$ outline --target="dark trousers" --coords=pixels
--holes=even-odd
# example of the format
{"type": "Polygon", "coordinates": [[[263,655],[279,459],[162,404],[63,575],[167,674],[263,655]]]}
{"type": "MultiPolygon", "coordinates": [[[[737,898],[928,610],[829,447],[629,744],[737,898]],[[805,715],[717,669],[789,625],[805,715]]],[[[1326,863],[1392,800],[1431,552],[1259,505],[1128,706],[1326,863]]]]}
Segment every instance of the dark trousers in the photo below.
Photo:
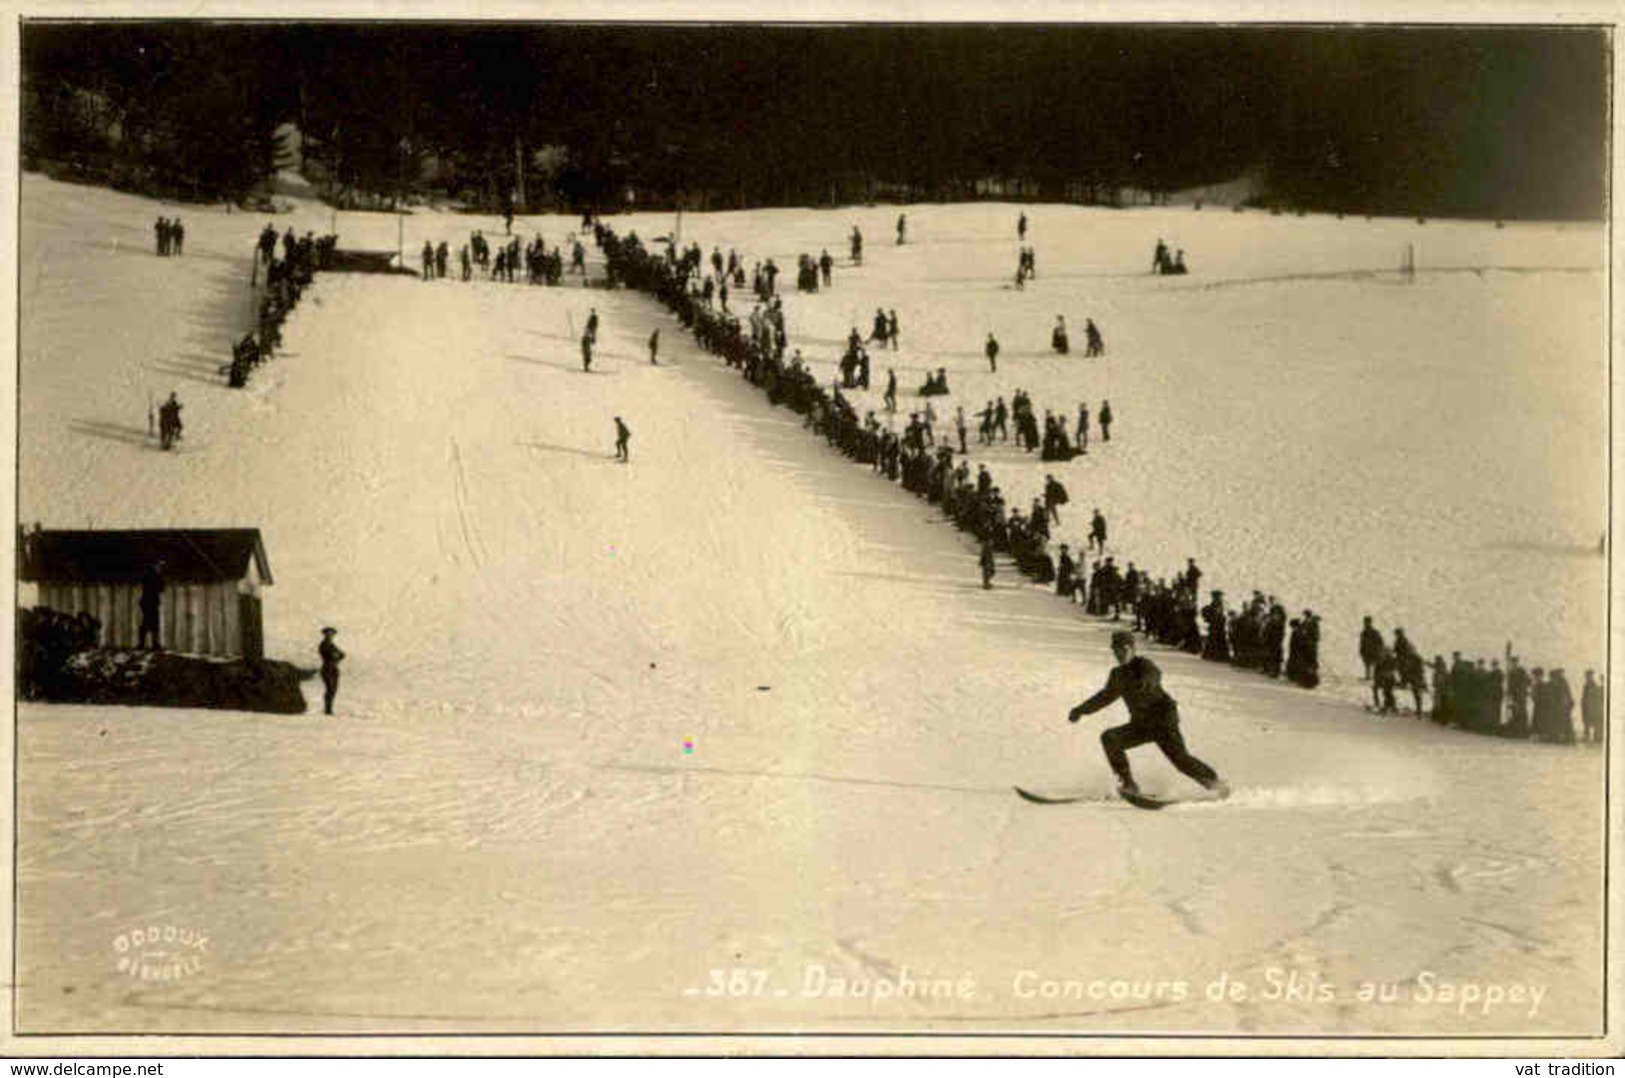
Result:
{"type": "Polygon", "coordinates": [[[142,618],[138,632],[138,648],[143,648],[148,646],[147,642],[150,634],[152,649],[161,649],[159,634],[159,615],[155,610],[150,612],[143,611],[142,618]]]}
{"type": "Polygon", "coordinates": [[[331,671],[324,669],[321,674],[324,685],[324,713],[331,716],[334,701],[338,690],[339,680],[339,672],[335,669],[331,671]]]}
{"type": "Polygon", "coordinates": [[[1122,783],[1129,783],[1133,781],[1126,750],[1151,742],[1155,742],[1173,766],[1182,773],[1201,783],[1205,783],[1217,777],[1212,767],[1188,753],[1179,729],[1177,711],[1172,709],[1166,718],[1144,721],[1135,721],[1105,730],[1101,736],[1101,742],[1111,768],[1122,783]]]}

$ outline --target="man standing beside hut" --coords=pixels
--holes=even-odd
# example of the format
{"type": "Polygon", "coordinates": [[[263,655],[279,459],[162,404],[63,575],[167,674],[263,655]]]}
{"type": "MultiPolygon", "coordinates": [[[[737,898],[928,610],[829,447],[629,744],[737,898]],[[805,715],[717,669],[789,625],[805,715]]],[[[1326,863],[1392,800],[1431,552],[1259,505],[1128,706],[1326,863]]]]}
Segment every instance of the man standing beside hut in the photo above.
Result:
{"type": "Polygon", "coordinates": [[[333,715],[333,704],[339,687],[339,664],[345,657],[345,653],[334,643],[333,638],[337,630],[331,626],[321,629],[323,638],[317,649],[322,661],[321,674],[324,685],[324,714],[333,715]]]}

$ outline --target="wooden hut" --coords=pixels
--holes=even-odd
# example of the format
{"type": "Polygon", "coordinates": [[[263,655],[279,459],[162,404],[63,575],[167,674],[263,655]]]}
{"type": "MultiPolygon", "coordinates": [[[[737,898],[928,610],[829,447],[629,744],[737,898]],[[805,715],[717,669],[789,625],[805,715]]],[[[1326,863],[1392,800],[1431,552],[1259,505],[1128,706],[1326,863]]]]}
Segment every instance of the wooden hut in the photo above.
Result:
{"type": "Polygon", "coordinates": [[[163,583],[158,635],[164,649],[220,658],[263,659],[263,629],[260,589],[273,581],[258,528],[219,529],[35,531],[23,533],[20,552],[21,579],[37,584],[39,604],[65,614],[89,613],[101,621],[100,647],[136,647],[138,640],[143,576],[149,567],[160,564],[163,583]]]}

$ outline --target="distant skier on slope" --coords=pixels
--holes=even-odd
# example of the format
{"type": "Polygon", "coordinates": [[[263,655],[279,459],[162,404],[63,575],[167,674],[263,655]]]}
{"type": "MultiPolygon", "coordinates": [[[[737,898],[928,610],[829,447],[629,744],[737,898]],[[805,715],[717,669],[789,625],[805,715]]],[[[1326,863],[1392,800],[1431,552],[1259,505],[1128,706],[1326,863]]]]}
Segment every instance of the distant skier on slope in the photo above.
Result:
{"type": "Polygon", "coordinates": [[[1162,689],[1160,669],[1150,659],[1137,656],[1133,633],[1119,630],[1111,635],[1111,649],[1118,663],[1101,690],[1072,709],[1067,718],[1075,724],[1082,716],[1099,711],[1121,698],[1130,712],[1130,722],[1104,731],[1100,737],[1104,752],[1124,794],[1139,796],[1139,789],[1132,775],[1125,751],[1148,742],[1155,742],[1176,769],[1222,797],[1228,794],[1228,787],[1210,766],[1190,754],[1183,743],[1176,701],[1162,689]]]}

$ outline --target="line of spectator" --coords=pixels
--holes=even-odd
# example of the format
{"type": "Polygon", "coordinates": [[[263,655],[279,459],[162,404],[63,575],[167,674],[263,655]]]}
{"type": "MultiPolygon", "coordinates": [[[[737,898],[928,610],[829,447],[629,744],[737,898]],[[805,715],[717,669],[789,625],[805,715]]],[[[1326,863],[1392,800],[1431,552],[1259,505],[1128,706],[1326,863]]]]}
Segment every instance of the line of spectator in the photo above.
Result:
{"type": "MultiPolygon", "coordinates": [[[[746,332],[732,312],[712,307],[690,289],[690,277],[699,271],[698,253],[663,258],[650,254],[632,232],[624,240],[600,222],[594,235],[606,256],[609,281],[654,295],[695,335],[696,341],[762,388],[771,404],[789,406],[832,446],[934,504],[980,543],[984,586],[991,586],[995,551],[1008,554],[1022,573],[1041,585],[1053,582],[1062,598],[1081,603],[1088,614],[1118,619],[1124,610],[1134,611],[1135,627],[1163,643],[1200,654],[1208,646],[1196,624],[1196,596],[1201,574],[1193,558],[1171,586],[1164,580],[1152,582],[1130,563],[1127,577],[1120,575],[1112,556],[1106,556],[1107,523],[1097,507],[1091,517],[1089,546],[1101,555],[1086,580],[1063,543],[1058,562],[1048,551],[1052,525],[1059,525],[1059,508],[1071,500],[1064,486],[1051,474],[1030,509],[1009,505],[984,463],[973,477],[965,455],[963,411],[958,422],[961,446],[957,465],[953,446],[935,439],[930,420],[915,412],[901,434],[884,427],[872,411],[862,416],[842,391],[846,379],[824,388],[796,350],[787,361],[782,311],[776,299],[767,308],[771,313],[746,332]]],[[[1319,619],[1309,611],[1288,623],[1278,603],[1261,612],[1250,607],[1221,622],[1224,657],[1274,676],[1285,675],[1309,689],[1318,684],[1319,619]],[[1281,637],[1290,637],[1286,656],[1281,654],[1281,637]],[[1231,649],[1228,640],[1240,637],[1240,652],[1231,649]]],[[[1028,444],[1037,444],[1036,422],[1017,424],[1028,444]]],[[[1054,419],[1050,433],[1069,448],[1063,420],[1054,419]]],[[[1031,414],[1030,400],[1020,393],[1023,415],[1031,414]]],[[[946,372],[938,373],[945,390],[946,372]]]]}
{"type": "Polygon", "coordinates": [[[272,356],[281,343],[281,327],[318,271],[331,265],[337,246],[337,235],[316,236],[309,232],[298,238],[290,227],[281,237],[283,256],[277,259],[278,233],[269,222],[260,234],[256,247],[252,281],[257,283],[263,263],[265,278],[265,287],[256,312],[256,330],[233,342],[233,360],[222,369],[233,388],[246,387],[254,368],[272,356]]]}
{"type": "Polygon", "coordinates": [[[1432,694],[1431,720],[1436,723],[1480,734],[1564,744],[1601,742],[1605,710],[1604,691],[1593,670],[1586,670],[1579,700],[1582,726],[1577,735],[1574,723],[1575,698],[1563,667],[1526,669],[1507,644],[1504,670],[1499,659],[1466,659],[1455,650],[1449,663],[1439,654],[1428,664],[1399,627],[1390,645],[1366,615],[1359,638],[1359,653],[1373,694],[1370,710],[1380,715],[1400,713],[1395,691],[1409,691],[1416,717],[1423,716],[1423,696],[1432,694]]]}

